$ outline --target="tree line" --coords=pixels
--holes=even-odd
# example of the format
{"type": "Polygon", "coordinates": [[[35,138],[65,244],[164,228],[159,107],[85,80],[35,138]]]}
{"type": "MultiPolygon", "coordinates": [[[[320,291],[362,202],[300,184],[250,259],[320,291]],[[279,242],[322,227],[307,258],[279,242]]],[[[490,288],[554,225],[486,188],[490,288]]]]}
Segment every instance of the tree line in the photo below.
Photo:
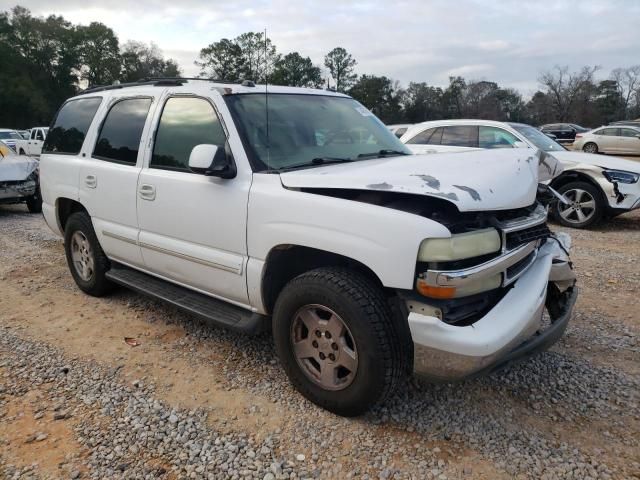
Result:
{"type": "MultiPolygon", "coordinates": [[[[328,52],[320,66],[298,52],[280,53],[273,42],[261,32],[246,32],[232,39],[224,38],[202,48],[195,63],[200,69],[200,77],[230,81],[249,79],[259,83],[317,88],[330,88],[349,94],[373,111],[385,123],[408,123],[451,118],[479,118],[535,124],[569,122],[595,127],[616,120],[640,117],[640,65],[614,69],[608,79],[596,79],[599,66],[587,66],[572,72],[565,66],[556,66],[540,74],[538,80],[539,88],[528,101],[516,89],[500,86],[498,82],[451,77],[446,87],[430,85],[426,82],[410,82],[405,88],[389,77],[357,72],[358,62],[346,49],[337,47],[328,52]]],[[[93,22],[87,26],[73,25],[60,16],[34,17],[26,8],[16,7],[9,12],[0,13],[0,125],[20,128],[49,123],[53,114],[63,101],[87,86],[129,82],[149,77],[172,77],[181,75],[177,61],[164,58],[157,46],[131,41],[121,45],[112,29],[99,22],[93,22]]]]}

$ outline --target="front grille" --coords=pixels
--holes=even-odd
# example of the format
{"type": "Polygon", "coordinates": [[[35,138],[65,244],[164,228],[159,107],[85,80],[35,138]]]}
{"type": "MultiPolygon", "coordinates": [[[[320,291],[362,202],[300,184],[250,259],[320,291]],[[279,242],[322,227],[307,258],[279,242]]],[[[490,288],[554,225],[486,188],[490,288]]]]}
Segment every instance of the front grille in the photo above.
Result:
{"type": "Polygon", "coordinates": [[[525,270],[531,263],[537,254],[533,251],[523,259],[509,267],[506,272],[507,276],[507,280],[512,279],[517,276],[525,270]]]}
{"type": "Polygon", "coordinates": [[[548,238],[551,233],[547,225],[544,223],[520,230],[506,233],[506,250],[511,250],[519,246],[539,239],[548,238]]]}

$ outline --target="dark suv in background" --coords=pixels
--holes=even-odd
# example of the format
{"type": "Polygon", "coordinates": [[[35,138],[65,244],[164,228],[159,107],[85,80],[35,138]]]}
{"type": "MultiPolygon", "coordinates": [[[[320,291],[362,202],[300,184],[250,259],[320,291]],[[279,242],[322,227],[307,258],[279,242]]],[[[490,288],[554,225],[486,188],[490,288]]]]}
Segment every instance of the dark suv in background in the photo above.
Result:
{"type": "Polygon", "coordinates": [[[555,124],[548,124],[540,126],[539,128],[543,133],[553,135],[556,141],[562,143],[573,143],[577,133],[583,133],[591,130],[575,124],[567,123],[557,123],[555,124]]]}

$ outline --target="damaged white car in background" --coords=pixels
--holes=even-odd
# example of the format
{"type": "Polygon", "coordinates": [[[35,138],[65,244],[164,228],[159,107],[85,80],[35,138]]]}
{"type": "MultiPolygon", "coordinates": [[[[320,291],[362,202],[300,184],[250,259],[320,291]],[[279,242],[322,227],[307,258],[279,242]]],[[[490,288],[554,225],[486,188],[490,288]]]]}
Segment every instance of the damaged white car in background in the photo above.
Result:
{"type": "Polygon", "coordinates": [[[40,213],[42,206],[39,188],[39,180],[38,175],[39,161],[28,157],[16,155],[14,151],[0,140],[0,205],[5,204],[13,204],[25,202],[28,208],[30,213],[40,213]]]}

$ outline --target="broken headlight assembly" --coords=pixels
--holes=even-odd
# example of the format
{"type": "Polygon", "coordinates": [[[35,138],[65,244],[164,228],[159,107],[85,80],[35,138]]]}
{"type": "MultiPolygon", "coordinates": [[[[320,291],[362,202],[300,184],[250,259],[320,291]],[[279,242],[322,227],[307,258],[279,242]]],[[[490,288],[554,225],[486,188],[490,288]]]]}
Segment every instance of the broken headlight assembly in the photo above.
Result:
{"type": "Polygon", "coordinates": [[[452,235],[450,238],[442,238],[426,239],[421,243],[418,255],[418,262],[437,262],[461,260],[484,255],[496,252],[501,249],[501,240],[500,235],[495,228],[488,228],[479,230],[452,235]]]}
{"type": "Polygon", "coordinates": [[[614,183],[632,184],[637,183],[640,178],[640,175],[636,173],[618,170],[614,170],[604,169],[602,173],[609,182],[614,183]]]}

